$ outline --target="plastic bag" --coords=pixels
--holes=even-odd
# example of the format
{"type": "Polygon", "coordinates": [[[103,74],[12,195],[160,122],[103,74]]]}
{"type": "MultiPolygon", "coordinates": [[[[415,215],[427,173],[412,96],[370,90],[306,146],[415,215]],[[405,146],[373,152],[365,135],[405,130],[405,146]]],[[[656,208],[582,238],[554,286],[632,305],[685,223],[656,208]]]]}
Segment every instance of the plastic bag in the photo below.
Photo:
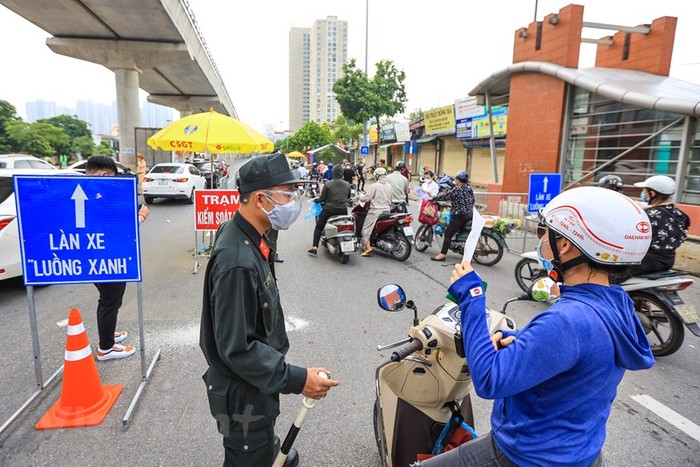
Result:
{"type": "Polygon", "coordinates": [[[309,221],[313,220],[321,214],[323,207],[318,203],[313,203],[310,207],[308,212],[305,217],[305,221],[309,221]]]}
{"type": "Polygon", "coordinates": [[[437,204],[427,200],[423,200],[421,204],[421,208],[419,214],[419,222],[430,226],[434,225],[438,222],[439,212],[439,208],[437,204]]]}

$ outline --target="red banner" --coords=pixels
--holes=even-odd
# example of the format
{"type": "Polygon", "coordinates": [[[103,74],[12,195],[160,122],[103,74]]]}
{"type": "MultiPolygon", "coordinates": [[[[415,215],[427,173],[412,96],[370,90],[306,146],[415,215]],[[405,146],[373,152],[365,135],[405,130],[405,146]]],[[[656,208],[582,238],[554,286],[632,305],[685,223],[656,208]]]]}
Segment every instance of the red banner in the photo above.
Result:
{"type": "Polygon", "coordinates": [[[221,224],[233,218],[234,214],[240,206],[240,195],[237,190],[219,189],[214,190],[208,189],[195,191],[195,231],[212,230],[217,230],[221,224]]]}

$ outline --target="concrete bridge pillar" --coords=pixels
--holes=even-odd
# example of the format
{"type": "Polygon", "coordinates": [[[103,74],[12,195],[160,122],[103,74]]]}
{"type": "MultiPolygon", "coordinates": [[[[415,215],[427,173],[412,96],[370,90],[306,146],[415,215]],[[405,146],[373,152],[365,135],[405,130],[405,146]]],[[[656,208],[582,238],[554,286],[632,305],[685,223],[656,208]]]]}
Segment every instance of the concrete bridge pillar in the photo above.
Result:
{"type": "Polygon", "coordinates": [[[140,125],[139,80],[139,72],[134,69],[121,69],[114,70],[115,75],[118,115],[120,146],[120,161],[131,168],[136,173],[135,132],[135,128],[140,125]]]}

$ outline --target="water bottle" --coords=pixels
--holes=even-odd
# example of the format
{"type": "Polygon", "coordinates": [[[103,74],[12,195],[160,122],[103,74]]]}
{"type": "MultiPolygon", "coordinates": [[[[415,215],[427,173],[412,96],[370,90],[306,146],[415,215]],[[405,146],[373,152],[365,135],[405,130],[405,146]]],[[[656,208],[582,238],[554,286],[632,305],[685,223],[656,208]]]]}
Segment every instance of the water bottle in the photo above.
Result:
{"type": "Polygon", "coordinates": [[[206,250],[206,246],[204,242],[202,242],[200,248],[200,254],[204,254],[206,250]]]}

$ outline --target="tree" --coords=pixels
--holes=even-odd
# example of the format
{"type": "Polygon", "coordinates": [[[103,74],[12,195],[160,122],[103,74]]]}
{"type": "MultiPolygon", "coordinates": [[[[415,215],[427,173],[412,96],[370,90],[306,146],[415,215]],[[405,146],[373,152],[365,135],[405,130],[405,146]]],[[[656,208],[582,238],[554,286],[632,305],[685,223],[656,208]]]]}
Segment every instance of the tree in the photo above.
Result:
{"type": "MultiPolygon", "coordinates": [[[[95,154],[96,147],[91,136],[84,136],[84,135],[73,139],[72,148],[74,153],[79,153],[85,158],[95,154]]],[[[111,147],[109,153],[111,156],[111,147]]]]}
{"type": "Polygon", "coordinates": [[[319,125],[313,121],[307,121],[296,133],[286,138],[283,144],[278,143],[278,148],[284,145],[286,152],[297,151],[303,152],[307,150],[329,144],[333,142],[331,131],[327,124],[319,125]]]}
{"type": "Polygon", "coordinates": [[[47,157],[56,155],[61,153],[60,149],[68,146],[70,141],[68,136],[63,129],[45,122],[37,122],[33,124],[19,121],[15,121],[7,123],[6,128],[8,135],[15,143],[18,150],[31,154],[38,157],[47,157]]]}
{"type": "Polygon", "coordinates": [[[414,122],[423,119],[423,114],[422,109],[418,108],[420,109],[416,109],[411,112],[410,113],[408,118],[409,122],[414,122]]]}
{"type": "Polygon", "coordinates": [[[350,146],[354,142],[358,142],[363,131],[363,126],[361,123],[357,123],[350,120],[342,113],[340,116],[336,118],[334,125],[333,140],[337,142],[342,141],[346,146],[350,146]]]}
{"type": "Polygon", "coordinates": [[[13,105],[6,101],[0,99],[0,154],[11,153],[17,151],[16,146],[9,136],[6,129],[6,125],[11,122],[18,122],[22,119],[16,115],[16,109],[13,105]]]}
{"type": "Polygon", "coordinates": [[[89,124],[76,116],[60,115],[59,116],[38,120],[38,122],[45,122],[63,129],[70,139],[74,140],[80,137],[84,136],[92,139],[92,133],[89,128],[89,124]]]}
{"type": "Polygon", "coordinates": [[[108,141],[103,140],[100,144],[96,146],[93,155],[103,155],[112,156],[114,155],[114,151],[111,145],[108,141]]]}
{"type": "MultiPolygon", "coordinates": [[[[336,81],[333,86],[333,90],[342,113],[353,121],[363,124],[373,117],[377,123],[377,130],[380,135],[379,123],[382,116],[392,117],[398,113],[404,111],[407,99],[404,86],[405,72],[399,71],[391,61],[383,60],[376,64],[376,71],[371,81],[365,73],[357,68],[356,62],[353,58],[349,63],[343,66],[343,77],[336,81]]],[[[375,146],[375,158],[377,149],[375,146]]]]}

